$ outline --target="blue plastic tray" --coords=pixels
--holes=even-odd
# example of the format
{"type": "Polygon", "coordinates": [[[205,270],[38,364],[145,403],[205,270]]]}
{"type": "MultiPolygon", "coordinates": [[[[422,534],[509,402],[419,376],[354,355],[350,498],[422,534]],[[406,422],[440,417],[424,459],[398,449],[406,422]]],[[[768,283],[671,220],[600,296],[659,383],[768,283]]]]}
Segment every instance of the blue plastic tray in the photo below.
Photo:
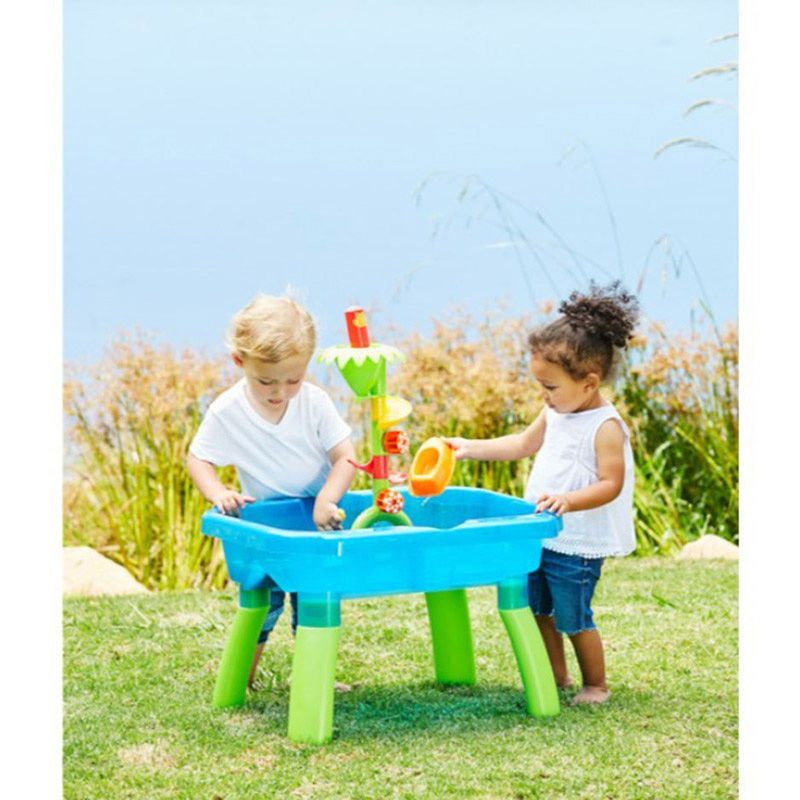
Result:
{"type": "Polygon", "coordinates": [[[424,499],[412,497],[404,490],[405,511],[413,522],[412,526],[384,526],[352,531],[346,528],[373,501],[372,491],[348,492],[339,504],[347,514],[344,531],[316,532],[312,520],[313,498],[294,498],[257,502],[242,509],[240,518],[226,516],[214,509],[203,514],[202,533],[221,539],[230,577],[246,591],[277,584],[286,591],[333,594],[343,598],[453,589],[495,583],[539,568],[542,539],[556,536],[563,526],[561,519],[548,513],[535,514],[535,506],[523,500],[487,490],[453,487],[438,496],[424,499]]]}

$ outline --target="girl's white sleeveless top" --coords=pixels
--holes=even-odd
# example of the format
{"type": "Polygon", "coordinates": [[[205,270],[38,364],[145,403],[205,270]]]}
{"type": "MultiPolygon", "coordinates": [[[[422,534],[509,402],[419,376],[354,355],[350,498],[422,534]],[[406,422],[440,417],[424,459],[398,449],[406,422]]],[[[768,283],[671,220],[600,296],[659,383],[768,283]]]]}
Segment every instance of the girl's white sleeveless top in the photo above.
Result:
{"type": "Polygon", "coordinates": [[[629,430],[612,404],[606,404],[598,408],[577,413],[562,414],[548,408],[546,412],[546,426],[543,446],[535,458],[525,493],[525,499],[534,503],[544,493],[559,494],[584,488],[598,481],[595,440],[599,427],[609,419],[617,419],[625,434],[624,450],[625,472],[623,487],[619,495],[612,501],[600,507],[584,511],[567,512],[563,516],[564,529],[555,539],[544,539],[543,547],[559,552],[593,558],[626,555],[634,550],[636,545],[633,521],[634,466],[629,430]]]}

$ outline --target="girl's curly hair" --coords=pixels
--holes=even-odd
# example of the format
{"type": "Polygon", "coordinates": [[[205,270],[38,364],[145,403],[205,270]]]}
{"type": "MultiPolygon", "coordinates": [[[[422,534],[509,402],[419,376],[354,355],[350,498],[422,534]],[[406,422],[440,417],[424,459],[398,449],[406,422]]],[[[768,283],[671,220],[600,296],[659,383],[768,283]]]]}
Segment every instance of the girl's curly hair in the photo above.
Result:
{"type": "Polygon", "coordinates": [[[639,316],[639,303],[635,296],[625,290],[618,280],[603,288],[592,281],[588,294],[572,292],[568,300],[561,303],[559,307],[560,316],[552,322],[533,331],[528,340],[530,350],[546,360],[559,365],[574,379],[579,380],[591,372],[597,372],[603,380],[609,377],[617,364],[621,353],[628,344],[639,316]]]}

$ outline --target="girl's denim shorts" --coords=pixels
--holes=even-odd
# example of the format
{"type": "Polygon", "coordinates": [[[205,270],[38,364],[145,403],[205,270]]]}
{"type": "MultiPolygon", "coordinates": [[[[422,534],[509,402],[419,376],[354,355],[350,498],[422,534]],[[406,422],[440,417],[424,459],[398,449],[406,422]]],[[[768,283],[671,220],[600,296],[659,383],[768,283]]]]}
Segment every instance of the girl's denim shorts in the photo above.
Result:
{"type": "Polygon", "coordinates": [[[557,632],[567,635],[573,635],[583,631],[595,629],[591,603],[596,584],[600,577],[604,558],[589,558],[556,552],[543,547],[540,568],[528,575],[529,605],[535,615],[553,616],[557,632]]]}

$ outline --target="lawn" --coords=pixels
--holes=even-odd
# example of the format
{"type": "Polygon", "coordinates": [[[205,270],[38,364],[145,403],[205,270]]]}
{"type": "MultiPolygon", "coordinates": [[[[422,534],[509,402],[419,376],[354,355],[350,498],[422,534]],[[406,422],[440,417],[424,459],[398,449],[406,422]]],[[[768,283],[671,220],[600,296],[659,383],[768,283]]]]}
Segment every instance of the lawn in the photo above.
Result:
{"type": "Polygon", "coordinates": [[[606,798],[736,798],[737,792],[737,566],[731,563],[628,558],[607,563],[595,600],[596,619],[604,637],[612,699],[605,707],[570,708],[565,701],[560,717],[539,722],[527,716],[512,650],[495,608],[495,591],[487,587],[469,591],[479,679],[476,687],[438,688],[434,683],[424,598],[418,595],[345,602],[337,678],[355,685],[352,693],[336,695],[333,742],[321,747],[293,744],[285,738],[292,641],[285,613],[262,660],[261,685],[242,709],[220,711],[210,708],[216,666],[237,603],[233,592],[186,592],[127,597],[64,600],[64,795],[67,800],[110,798],[225,800],[257,798],[503,798],[508,800],[606,798]]]}

